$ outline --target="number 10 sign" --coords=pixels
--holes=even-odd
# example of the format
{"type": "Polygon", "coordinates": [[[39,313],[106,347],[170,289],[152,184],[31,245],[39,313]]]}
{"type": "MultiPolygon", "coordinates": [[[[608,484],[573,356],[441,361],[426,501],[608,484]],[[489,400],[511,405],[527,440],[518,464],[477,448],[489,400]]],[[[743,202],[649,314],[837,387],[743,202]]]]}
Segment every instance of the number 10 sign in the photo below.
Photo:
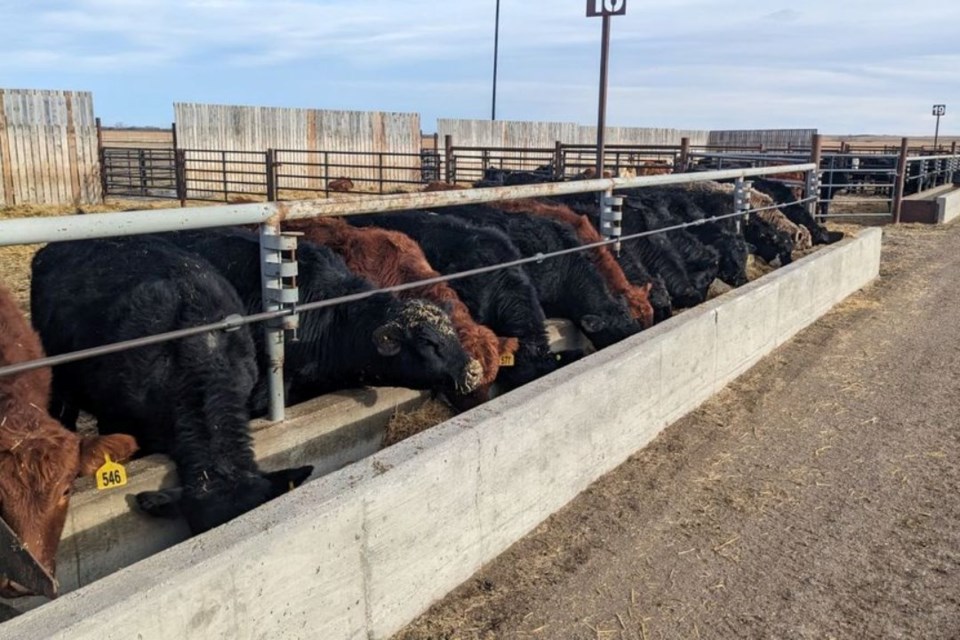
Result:
{"type": "Polygon", "coordinates": [[[626,0],[587,0],[587,8],[586,13],[587,17],[595,17],[621,15],[626,15],[626,0]]]}

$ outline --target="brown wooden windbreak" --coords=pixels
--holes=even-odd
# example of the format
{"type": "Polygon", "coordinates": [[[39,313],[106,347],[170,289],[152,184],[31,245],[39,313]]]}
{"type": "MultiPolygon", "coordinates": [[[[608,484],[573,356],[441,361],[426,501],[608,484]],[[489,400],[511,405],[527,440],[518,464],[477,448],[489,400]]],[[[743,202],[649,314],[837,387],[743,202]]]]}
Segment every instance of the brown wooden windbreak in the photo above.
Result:
{"type": "Polygon", "coordinates": [[[0,205],[33,204],[72,205],[97,203],[101,198],[99,173],[97,129],[94,116],[92,93],[86,92],[0,89],[0,205]]]}

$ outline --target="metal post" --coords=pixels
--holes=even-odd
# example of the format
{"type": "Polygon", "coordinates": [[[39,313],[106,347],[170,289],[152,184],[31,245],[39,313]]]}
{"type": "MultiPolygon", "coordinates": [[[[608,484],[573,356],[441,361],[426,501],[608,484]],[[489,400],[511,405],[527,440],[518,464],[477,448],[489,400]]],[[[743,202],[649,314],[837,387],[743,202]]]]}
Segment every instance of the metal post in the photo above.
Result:
{"type": "Polygon", "coordinates": [[[907,168],[907,161],[909,150],[909,142],[908,138],[904,137],[901,142],[900,155],[899,155],[894,196],[893,210],[894,224],[900,224],[902,205],[905,188],[905,183],[907,168]]]}
{"type": "MultiPolygon", "coordinates": [[[[299,295],[296,280],[298,269],[296,260],[297,234],[281,234],[279,223],[272,219],[260,225],[260,244],[262,299],[264,311],[276,311],[297,305],[299,295]],[[290,257],[284,258],[286,252],[290,257]]],[[[275,422],[284,420],[285,393],[283,372],[285,330],[296,331],[299,325],[296,315],[264,323],[265,345],[268,364],[268,395],[270,420],[275,422]]]]}
{"type": "Polygon", "coordinates": [[[562,179],[565,174],[564,160],[563,155],[563,146],[561,141],[557,140],[555,143],[553,163],[553,173],[555,179],[562,179]]]}
{"type": "Polygon", "coordinates": [[[181,207],[185,207],[187,198],[186,167],[186,151],[181,149],[174,149],[175,178],[177,197],[180,202],[181,207]]]}
{"type": "Polygon", "coordinates": [[[224,196],[224,202],[229,202],[229,191],[227,171],[227,164],[226,155],[227,153],[224,149],[221,153],[222,185],[224,196]]]}
{"type": "Polygon", "coordinates": [[[382,194],[384,193],[384,153],[379,151],[378,156],[378,175],[379,193],[382,194]]]}
{"type": "Polygon", "coordinates": [[[450,184],[454,184],[453,157],[453,144],[452,135],[446,134],[444,138],[444,159],[445,181],[450,184]]]}
{"type": "Polygon", "coordinates": [[[267,200],[272,202],[277,201],[277,183],[276,160],[276,150],[271,148],[267,150],[265,155],[266,189],[266,196],[267,200]]]}
{"type": "Polygon", "coordinates": [[[679,167],[675,167],[674,172],[687,172],[689,165],[690,143],[689,137],[682,137],[681,141],[679,161],[679,167]]]}
{"type": "Polygon", "coordinates": [[[177,128],[176,124],[174,121],[171,125],[172,144],[174,149],[178,149],[179,147],[177,128]]]}
{"type": "Polygon", "coordinates": [[[938,149],[939,129],[941,115],[940,117],[939,113],[936,117],[935,137],[934,140],[934,153],[938,153],[938,149]]]}
{"type": "Polygon", "coordinates": [[[106,155],[103,144],[102,125],[101,120],[98,116],[95,120],[97,139],[98,159],[100,166],[101,202],[104,202],[108,194],[108,171],[106,155]]]}
{"type": "MultiPolygon", "coordinates": [[[[821,181],[821,174],[820,170],[822,159],[822,134],[813,134],[811,141],[811,151],[810,162],[816,164],[816,169],[807,173],[805,193],[805,197],[812,197],[816,198],[807,204],[808,210],[812,216],[817,216],[820,211],[819,200],[821,181]]],[[[828,211],[828,203],[825,203],[822,214],[826,215],[828,211]]],[[[831,177],[830,183],[832,184],[833,173],[831,177]]]]}
{"type": "Polygon", "coordinates": [[[600,232],[606,240],[614,239],[618,240],[612,247],[616,256],[620,257],[621,244],[618,239],[622,236],[622,210],[623,198],[613,196],[613,191],[609,190],[600,194],[601,209],[600,222],[600,232]]]}
{"type": "Polygon", "coordinates": [[[493,81],[492,100],[492,111],[491,120],[496,120],[497,83],[498,61],[499,28],[500,10],[500,0],[496,0],[495,34],[494,47],[493,81]]]}
{"type": "Polygon", "coordinates": [[[603,15],[602,22],[601,61],[597,137],[597,161],[596,168],[597,178],[603,178],[605,144],[605,133],[606,111],[608,76],[609,45],[610,39],[610,15],[603,15]]]}
{"type": "MultiPolygon", "coordinates": [[[[735,183],[734,198],[734,210],[737,212],[743,212],[746,214],[751,210],[751,194],[752,182],[747,181],[742,177],[736,179],[735,183]]],[[[734,218],[738,235],[741,232],[746,215],[734,218]]]]}

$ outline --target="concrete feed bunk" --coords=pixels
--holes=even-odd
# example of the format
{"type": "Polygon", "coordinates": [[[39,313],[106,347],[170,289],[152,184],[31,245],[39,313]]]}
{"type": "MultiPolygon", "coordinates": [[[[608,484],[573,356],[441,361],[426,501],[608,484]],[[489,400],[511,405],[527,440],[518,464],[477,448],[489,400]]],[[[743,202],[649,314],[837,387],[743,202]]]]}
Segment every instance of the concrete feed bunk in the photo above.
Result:
{"type": "Polygon", "coordinates": [[[229,523],[79,589],[0,626],[0,638],[86,638],[257,637],[386,638],[588,486],[786,340],[878,276],[882,232],[871,228],[758,280],[365,459],[334,472],[229,523]]]}

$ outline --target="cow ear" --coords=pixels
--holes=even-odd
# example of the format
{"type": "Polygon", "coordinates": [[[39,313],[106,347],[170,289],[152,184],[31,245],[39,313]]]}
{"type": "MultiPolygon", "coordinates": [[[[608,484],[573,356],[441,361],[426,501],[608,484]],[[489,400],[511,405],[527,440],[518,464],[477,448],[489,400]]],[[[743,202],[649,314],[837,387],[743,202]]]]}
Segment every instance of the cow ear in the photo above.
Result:
{"type": "Polygon", "coordinates": [[[80,453],[79,476],[93,475],[104,463],[107,455],[114,461],[120,462],[129,459],[138,449],[137,443],[132,436],[120,434],[102,436],[88,437],[82,438],[80,444],[80,453]]]}
{"type": "Polygon", "coordinates": [[[291,468],[262,474],[271,484],[271,496],[274,497],[281,495],[299,486],[312,474],[314,467],[309,465],[304,467],[291,468]]]}
{"type": "Polygon", "coordinates": [[[147,514],[156,517],[171,519],[178,518],[181,514],[180,504],[183,493],[183,489],[178,487],[156,491],[147,491],[136,494],[136,500],[140,509],[147,514]]]}
{"type": "Polygon", "coordinates": [[[589,333],[596,333],[603,330],[606,326],[605,320],[601,317],[596,315],[589,314],[583,316],[580,321],[582,328],[589,333]]]}
{"type": "Polygon", "coordinates": [[[396,356],[401,351],[400,328],[396,323],[391,322],[377,328],[373,334],[373,339],[378,352],[381,356],[388,357],[396,356]]]}

